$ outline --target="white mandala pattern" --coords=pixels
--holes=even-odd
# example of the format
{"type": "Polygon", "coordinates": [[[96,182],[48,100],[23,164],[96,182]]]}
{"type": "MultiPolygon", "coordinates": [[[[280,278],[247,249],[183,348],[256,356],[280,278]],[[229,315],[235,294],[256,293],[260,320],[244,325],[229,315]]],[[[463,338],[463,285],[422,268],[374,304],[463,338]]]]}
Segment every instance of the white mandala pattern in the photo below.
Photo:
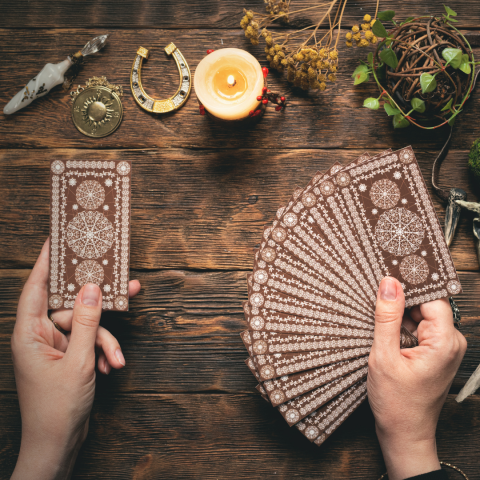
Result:
{"type": "Polygon", "coordinates": [[[95,180],[86,180],[79,185],[76,192],[76,197],[79,204],[84,208],[88,210],[93,210],[97,208],[104,203],[105,199],[105,190],[99,182],[95,180]]]}
{"type": "Polygon", "coordinates": [[[360,184],[358,188],[359,188],[359,191],[364,192],[367,190],[367,186],[364,184],[360,184]]]}
{"type": "Polygon", "coordinates": [[[67,244],[79,257],[91,259],[99,257],[106,253],[112,245],[114,240],[114,229],[110,221],[101,213],[94,211],[85,211],[78,214],[67,226],[67,244]]]}
{"type": "Polygon", "coordinates": [[[266,283],[268,279],[268,275],[266,271],[264,270],[256,270],[254,274],[254,278],[257,283],[262,284],[266,283]]]}
{"type": "Polygon", "coordinates": [[[315,206],[316,201],[316,197],[311,193],[305,193],[302,198],[302,202],[304,206],[308,208],[311,207],[315,206]]]}
{"type": "Polygon", "coordinates": [[[299,411],[295,409],[291,409],[286,412],[285,416],[288,422],[288,423],[293,424],[297,423],[299,421],[300,417],[299,411]]]}
{"type": "Polygon", "coordinates": [[[119,310],[126,310],[128,305],[128,301],[126,297],[122,296],[118,296],[115,300],[115,307],[119,310]]]}
{"type": "Polygon", "coordinates": [[[51,295],[49,299],[49,306],[53,309],[57,309],[63,306],[63,299],[61,295],[55,294],[53,295],[51,295]]]}
{"type": "Polygon", "coordinates": [[[128,174],[130,171],[130,166],[128,162],[122,161],[123,162],[119,162],[117,166],[117,172],[121,175],[128,175],[128,174]]]}
{"type": "Polygon", "coordinates": [[[104,278],[104,271],[102,267],[96,261],[92,260],[85,260],[79,264],[75,270],[75,278],[78,284],[82,286],[88,283],[94,283],[99,285],[103,282],[104,278]]]}
{"type": "Polygon", "coordinates": [[[72,187],[76,185],[77,181],[75,178],[70,178],[68,182],[71,187],[72,185],[72,187]]]}
{"type": "Polygon", "coordinates": [[[258,316],[256,316],[252,318],[250,322],[250,326],[255,330],[261,330],[264,326],[265,323],[262,317],[258,316]]]}
{"type": "Polygon", "coordinates": [[[351,180],[351,178],[349,174],[345,172],[341,172],[336,176],[336,180],[338,185],[344,187],[349,185],[351,180]]]}
{"type": "Polygon", "coordinates": [[[293,213],[287,213],[286,215],[285,213],[284,219],[283,219],[286,226],[293,227],[297,224],[297,216],[293,213]]]}
{"type": "Polygon", "coordinates": [[[112,179],[109,178],[105,180],[105,184],[107,187],[111,187],[113,183],[112,179]]]}
{"type": "Polygon", "coordinates": [[[433,273],[432,276],[431,276],[434,281],[438,281],[439,280],[439,276],[438,273],[433,273]]]}
{"type": "Polygon", "coordinates": [[[447,289],[450,294],[452,295],[457,294],[460,292],[461,288],[461,286],[459,282],[455,280],[450,280],[447,285],[447,289]]]}
{"type": "Polygon", "coordinates": [[[266,342],[262,340],[257,340],[253,345],[253,350],[255,354],[263,354],[267,352],[268,346],[266,342]]]}
{"type": "Polygon", "coordinates": [[[68,291],[70,291],[71,292],[75,290],[75,285],[71,283],[70,284],[69,283],[67,287],[68,291]]]}
{"type": "Polygon", "coordinates": [[[333,183],[327,180],[320,185],[320,189],[321,193],[325,196],[328,196],[334,193],[335,188],[333,183]]]}
{"type": "Polygon", "coordinates": [[[419,217],[410,211],[403,208],[395,208],[383,213],[380,217],[375,228],[375,236],[382,249],[397,256],[404,256],[414,252],[419,248],[424,237],[424,227],[419,217]]]}
{"type": "Polygon", "coordinates": [[[272,237],[278,242],[283,242],[286,238],[287,234],[285,230],[283,228],[277,227],[279,228],[275,228],[272,233],[272,237]]]}
{"type": "Polygon", "coordinates": [[[107,293],[109,293],[111,290],[111,285],[109,284],[105,284],[103,288],[103,290],[107,293]]]}
{"type": "Polygon", "coordinates": [[[403,164],[408,164],[412,162],[414,158],[413,152],[412,152],[409,150],[402,150],[404,151],[400,152],[399,157],[400,162],[405,163],[403,164]]]}
{"type": "Polygon", "coordinates": [[[52,162],[51,167],[51,171],[55,174],[59,175],[64,172],[65,168],[65,166],[63,162],[59,160],[56,160],[52,162]]]}
{"type": "Polygon", "coordinates": [[[370,190],[370,197],[375,206],[384,209],[388,209],[392,208],[397,204],[400,197],[400,191],[397,185],[393,182],[387,179],[383,179],[375,182],[372,186],[370,190]]]}
{"type": "Polygon", "coordinates": [[[415,255],[410,255],[403,259],[400,265],[400,272],[402,276],[405,280],[411,284],[415,285],[424,282],[428,277],[429,273],[429,269],[426,261],[422,257],[415,255]]]}

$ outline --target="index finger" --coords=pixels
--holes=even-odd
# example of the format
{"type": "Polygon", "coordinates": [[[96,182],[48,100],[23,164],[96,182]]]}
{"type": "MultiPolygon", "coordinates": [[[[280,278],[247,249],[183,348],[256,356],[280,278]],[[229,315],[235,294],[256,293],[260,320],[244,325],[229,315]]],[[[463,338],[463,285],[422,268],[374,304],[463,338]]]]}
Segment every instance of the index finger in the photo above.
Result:
{"type": "Polygon", "coordinates": [[[437,336],[446,339],[454,328],[452,309],[448,300],[444,298],[423,304],[419,307],[423,318],[418,327],[419,337],[420,344],[424,338],[432,338],[437,336]]]}
{"type": "Polygon", "coordinates": [[[24,286],[19,302],[17,312],[17,323],[21,324],[32,317],[39,317],[47,314],[48,306],[47,291],[47,287],[49,268],[49,237],[43,246],[39,256],[31,273],[24,286]]]}

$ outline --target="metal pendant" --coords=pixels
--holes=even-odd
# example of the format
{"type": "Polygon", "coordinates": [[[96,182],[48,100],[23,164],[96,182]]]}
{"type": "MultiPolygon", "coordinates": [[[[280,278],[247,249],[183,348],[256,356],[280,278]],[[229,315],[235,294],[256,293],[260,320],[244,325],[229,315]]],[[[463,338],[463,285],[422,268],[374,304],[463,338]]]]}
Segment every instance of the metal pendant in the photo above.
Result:
{"type": "Polygon", "coordinates": [[[181,53],[172,42],[164,48],[167,55],[172,55],[177,65],[180,76],[180,84],[175,94],[169,98],[164,100],[158,100],[147,95],[143,88],[141,77],[141,71],[143,60],[147,60],[149,56],[149,50],[143,47],[139,47],[137,54],[132,67],[130,79],[131,89],[135,100],[144,110],[154,113],[166,113],[178,110],[185,104],[189,96],[191,89],[191,74],[187,62],[181,53]]]}
{"type": "Polygon", "coordinates": [[[98,138],[104,137],[114,132],[120,125],[123,115],[123,107],[119,96],[114,92],[105,86],[92,86],[85,89],[75,96],[72,107],[72,119],[75,126],[80,132],[89,137],[98,138]]]}

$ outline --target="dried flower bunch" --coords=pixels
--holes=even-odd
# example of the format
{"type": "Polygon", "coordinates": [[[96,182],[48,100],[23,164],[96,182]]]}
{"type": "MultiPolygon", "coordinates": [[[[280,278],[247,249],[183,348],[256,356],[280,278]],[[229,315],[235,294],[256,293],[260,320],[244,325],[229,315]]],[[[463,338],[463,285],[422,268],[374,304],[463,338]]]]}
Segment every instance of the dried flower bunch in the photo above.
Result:
{"type": "Polygon", "coordinates": [[[346,47],[352,47],[355,40],[356,46],[361,47],[366,47],[372,44],[377,44],[378,38],[374,34],[372,30],[374,24],[376,20],[372,19],[371,15],[367,14],[363,17],[364,23],[360,25],[355,25],[352,27],[352,31],[346,34],[346,47]]]}
{"type": "Polygon", "coordinates": [[[439,18],[433,16],[416,18],[411,17],[398,24],[394,21],[395,11],[380,12],[372,27],[372,33],[381,40],[374,53],[369,53],[366,62],[361,62],[352,75],[355,85],[367,81],[372,74],[381,94],[378,98],[369,98],[365,100],[364,107],[377,110],[382,100],[387,115],[392,116],[394,128],[404,128],[412,124],[424,129],[434,129],[446,124],[452,125],[469,97],[474,85],[476,62],[469,42],[452,23],[457,14],[450,8],[445,6],[446,14],[439,18]],[[394,26],[390,31],[386,30],[381,21],[391,21],[394,26]]]}
{"type": "Polygon", "coordinates": [[[295,10],[291,9],[291,0],[265,0],[267,14],[258,13],[250,10],[244,10],[245,15],[240,22],[246,36],[253,45],[258,45],[261,38],[265,40],[265,52],[271,67],[281,72],[286,71],[288,81],[305,90],[313,89],[323,91],[327,88],[327,82],[335,82],[338,68],[339,53],[337,49],[340,33],[341,21],[347,0],[332,0],[326,3],[312,2],[311,6],[295,10]],[[288,33],[267,29],[275,22],[287,23],[304,12],[311,10],[320,12],[320,18],[317,23],[302,29],[288,33]],[[330,28],[319,33],[319,28],[327,21],[330,28]]]}

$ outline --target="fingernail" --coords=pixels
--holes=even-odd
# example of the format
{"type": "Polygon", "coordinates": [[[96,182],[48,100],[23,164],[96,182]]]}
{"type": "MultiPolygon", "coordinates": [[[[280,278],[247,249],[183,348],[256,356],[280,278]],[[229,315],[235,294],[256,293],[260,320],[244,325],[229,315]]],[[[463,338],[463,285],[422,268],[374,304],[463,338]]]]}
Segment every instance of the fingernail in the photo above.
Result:
{"type": "Polygon", "coordinates": [[[119,349],[118,348],[115,352],[115,355],[118,361],[124,366],[125,366],[125,360],[121,350],[119,349]]]}
{"type": "Polygon", "coordinates": [[[94,284],[86,284],[83,291],[82,302],[83,304],[89,306],[97,306],[99,301],[100,294],[100,290],[98,286],[94,284]]]}
{"type": "Polygon", "coordinates": [[[380,286],[380,298],[383,300],[392,301],[396,299],[396,284],[394,280],[390,278],[387,277],[382,280],[380,286]]]}

